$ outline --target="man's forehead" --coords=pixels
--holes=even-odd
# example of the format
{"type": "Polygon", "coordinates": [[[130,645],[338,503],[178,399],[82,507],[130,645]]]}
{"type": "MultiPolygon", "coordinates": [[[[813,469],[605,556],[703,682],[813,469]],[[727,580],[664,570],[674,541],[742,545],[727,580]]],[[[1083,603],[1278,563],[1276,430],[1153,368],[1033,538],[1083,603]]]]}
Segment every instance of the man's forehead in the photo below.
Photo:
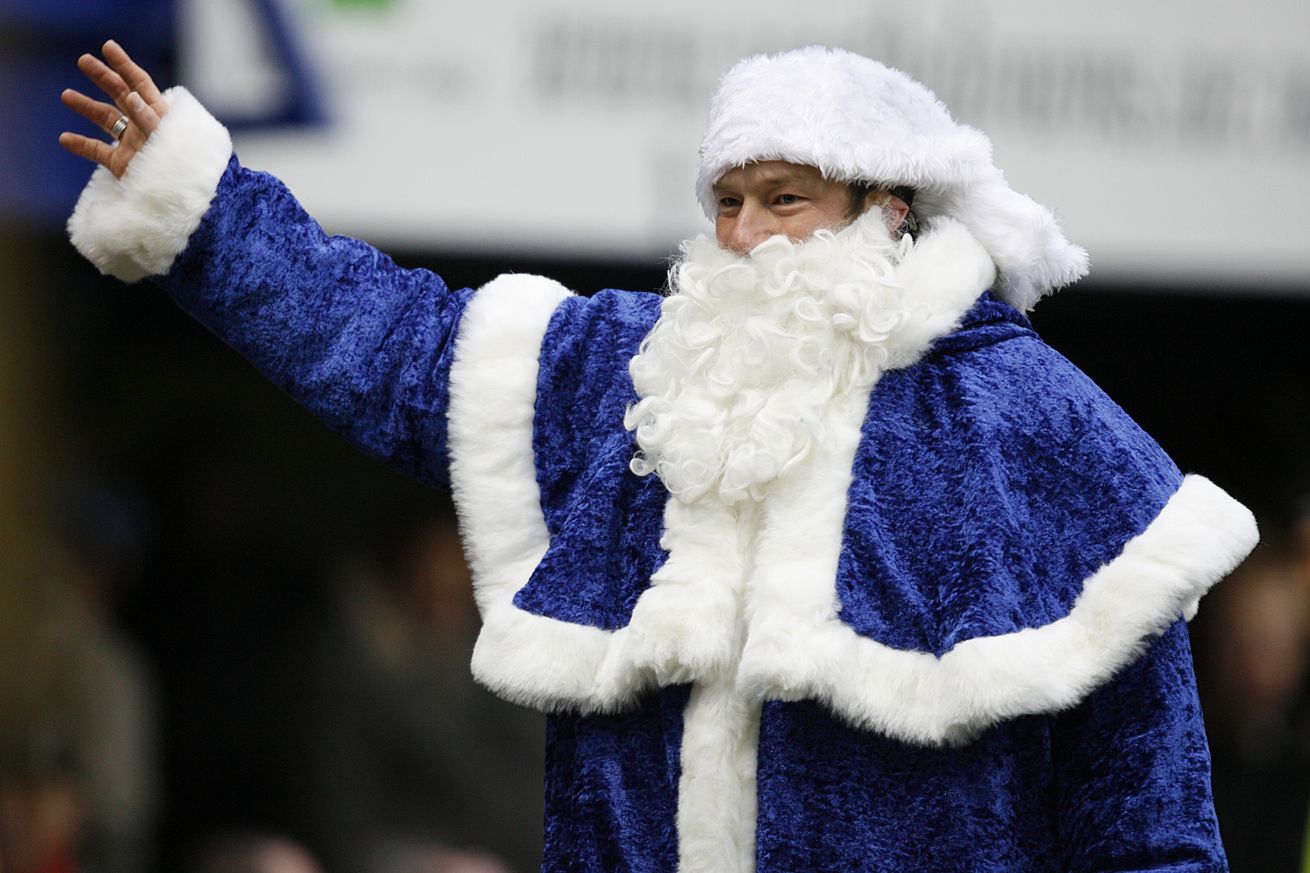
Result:
{"type": "Polygon", "coordinates": [[[815,166],[775,160],[748,163],[743,166],[733,168],[724,173],[713,186],[716,189],[744,184],[774,184],[790,182],[802,182],[811,183],[827,181],[820,170],[815,166]]]}

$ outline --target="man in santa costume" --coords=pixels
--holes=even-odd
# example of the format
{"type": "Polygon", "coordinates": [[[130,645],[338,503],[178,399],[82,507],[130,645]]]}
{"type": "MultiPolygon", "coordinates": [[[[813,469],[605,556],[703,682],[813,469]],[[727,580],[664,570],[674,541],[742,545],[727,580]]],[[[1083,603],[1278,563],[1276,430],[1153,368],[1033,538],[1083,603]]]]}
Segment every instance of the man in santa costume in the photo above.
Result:
{"type": "Polygon", "coordinates": [[[1208,755],[1184,625],[1204,592],[1246,556],[1257,538],[1251,514],[1206,478],[1182,474],[1154,442],[1079,371],[1040,341],[1023,315],[1045,294],[1086,274],[1086,252],[1066,241],[1050,211],[1008,187],[981,132],[955,122],[930,91],[901,72],[844,51],[816,48],[745,59],[726,74],[712,104],[696,192],[716,232],[686,243],[670,274],[669,296],[607,290],[586,299],[541,276],[504,275],[478,290],[452,291],[432,272],[401,269],[363,242],[325,235],[276,179],[241,167],[225,130],[180,87],[164,94],[114,44],[79,63],[115,105],[68,92],[64,100],[119,140],[117,147],[65,133],[64,145],[100,163],[69,224],[74,244],[103,271],[132,282],[146,276],[349,440],[410,475],[454,489],[484,622],[471,665],[479,680],[504,697],[549,712],[544,870],[607,871],[1225,870],[1210,794],[1208,755]]]}

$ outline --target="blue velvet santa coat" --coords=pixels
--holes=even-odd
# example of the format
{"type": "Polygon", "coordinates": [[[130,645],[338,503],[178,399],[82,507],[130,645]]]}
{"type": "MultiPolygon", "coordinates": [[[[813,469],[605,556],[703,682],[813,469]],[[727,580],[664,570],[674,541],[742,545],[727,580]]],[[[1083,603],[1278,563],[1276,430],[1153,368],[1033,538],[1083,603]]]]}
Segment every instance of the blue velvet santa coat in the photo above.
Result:
{"type": "Polygon", "coordinates": [[[479,291],[452,291],[430,272],[403,270],[364,243],[325,235],[275,179],[239,167],[224,132],[183,91],[172,92],[173,110],[121,182],[98,170],[69,224],[76,245],[102,269],[129,280],[153,275],[188,310],[347,438],[416,478],[454,486],[485,624],[472,661],[478,679],[505,697],[549,711],[545,871],[904,871],[1225,870],[1210,794],[1208,758],[1184,625],[1202,594],[1250,550],[1256,535],[1250,514],[1205,478],[1182,475],[1158,447],[1081,373],[1042,343],[1021,314],[986,291],[995,275],[989,258],[959,225],[941,220],[899,268],[917,310],[887,342],[887,366],[875,382],[833,400],[819,451],[777,482],[749,518],[708,500],[689,505],[670,499],[660,480],[628,471],[635,446],[622,412],[636,398],[627,365],[659,314],[659,297],[611,290],[583,299],[540,277],[504,276],[479,291]]]}

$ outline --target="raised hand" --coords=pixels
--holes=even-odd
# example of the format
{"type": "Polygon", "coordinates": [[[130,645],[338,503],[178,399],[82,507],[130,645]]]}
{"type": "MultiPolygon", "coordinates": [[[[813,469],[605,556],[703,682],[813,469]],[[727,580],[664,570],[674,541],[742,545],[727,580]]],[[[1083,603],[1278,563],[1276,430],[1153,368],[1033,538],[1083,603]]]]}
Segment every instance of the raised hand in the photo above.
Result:
{"type": "Polygon", "coordinates": [[[120,178],[132,159],[156,128],[169,108],[160,91],[146,71],[136,64],[115,41],[109,40],[102,47],[103,61],[91,54],[84,54],[78,60],[78,68],[112,100],[112,104],[94,99],[74,89],[65,89],[61,95],[62,102],[117,140],[117,145],[71,132],[61,133],[59,143],[73,153],[104,166],[120,178]]]}

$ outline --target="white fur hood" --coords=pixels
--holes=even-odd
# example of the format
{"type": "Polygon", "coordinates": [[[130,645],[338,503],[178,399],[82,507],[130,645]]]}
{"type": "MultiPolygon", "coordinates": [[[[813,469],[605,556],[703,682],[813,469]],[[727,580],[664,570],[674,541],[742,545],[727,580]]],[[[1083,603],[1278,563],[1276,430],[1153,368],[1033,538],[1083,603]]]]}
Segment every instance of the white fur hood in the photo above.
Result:
{"type": "Polygon", "coordinates": [[[949,216],[963,223],[988,252],[1000,270],[999,294],[1021,311],[1029,310],[1042,296],[1082,278],[1089,270],[1087,251],[1066,240],[1052,211],[1011,188],[992,160],[992,143],[982,131],[956,122],[933,93],[905,73],[847,51],[816,46],[773,55],[757,55],[741,61],[726,73],[713,100],[700,154],[697,196],[712,221],[716,210],[712,186],[727,170],[757,161],[780,160],[815,166],[830,179],[916,188],[915,212],[922,218],[949,216]]]}

